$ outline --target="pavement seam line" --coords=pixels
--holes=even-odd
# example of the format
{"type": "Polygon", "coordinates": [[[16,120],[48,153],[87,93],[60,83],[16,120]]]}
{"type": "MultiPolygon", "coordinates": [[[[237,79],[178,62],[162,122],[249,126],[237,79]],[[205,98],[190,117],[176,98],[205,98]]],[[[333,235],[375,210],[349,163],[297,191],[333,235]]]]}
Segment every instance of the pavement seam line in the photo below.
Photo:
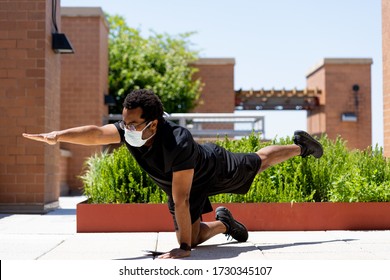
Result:
{"type": "Polygon", "coordinates": [[[44,256],[57,248],[67,240],[63,240],[60,242],[55,246],[49,250],[43,253],[36,258],[34,259],[37,260],[38,260],[44,256]]]}
{"type": "MultiPolygon", "coordinates": [[[[157,232],[156,242],[155,243],[155,247],[154,249],[157,253],[158,249],[159,237],[159,234],[161,233],[157,232]]],[[[153,256],[153,261],[156,257],[157,256],[153,256]]]]}

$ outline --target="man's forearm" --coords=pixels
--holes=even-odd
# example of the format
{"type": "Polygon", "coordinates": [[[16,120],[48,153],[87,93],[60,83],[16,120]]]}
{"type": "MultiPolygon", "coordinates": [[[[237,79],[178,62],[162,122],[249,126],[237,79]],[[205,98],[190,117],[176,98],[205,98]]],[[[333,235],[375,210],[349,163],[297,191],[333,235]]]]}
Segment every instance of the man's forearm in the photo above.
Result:
{"type": "MultiPolygon", "coordinates": [[[[187,169],[189,170],[184,170],[173,172],[172,187],[172,196],[175,206],[175,216],[178,227],[177,237],[180,245],[184,243],[189,246],[191,246],[192,240],[192,225],[190,211],[190,203],[189,201],[193,178],[194,173],[194,169],[187,169]]],[[[184,251],[179,249],[177,252],[171,251],[170,256],[171,254],[175,255],[178,251],[180,256],[189,256],[190,254],[186,245],[184,251]]]]}
{"type": "Polygon", "coordinates": [[[179,244],[185,243],[191,246],[191,236],[192,226],[191,219],[188,202],[183,202],[183,203],[179,205],[175,205],[175,215],[179,230],[178,238],[179,244]]]}
{"type": "Polygon", "coordinates": [[[88,126],[84,126],[67,129],[60,131],[56,131],[57,135],[57,142],[64,142],[76,144],[87,145],[93,145],[100,144],[98,140],[101,133],[99,127],[92,125],[86,125],[88,126]]]}

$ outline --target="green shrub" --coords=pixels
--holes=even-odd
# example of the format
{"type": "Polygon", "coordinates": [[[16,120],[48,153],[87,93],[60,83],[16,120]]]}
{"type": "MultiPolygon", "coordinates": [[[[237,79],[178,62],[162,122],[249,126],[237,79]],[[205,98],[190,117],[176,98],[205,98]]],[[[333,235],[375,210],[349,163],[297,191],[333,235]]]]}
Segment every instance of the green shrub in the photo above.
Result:
{"type": "MultiPolygon", "coordinates": [[[[390,201],[390,189],[389,162],[384,158],[382,149],[377,146],[373,149],[369,148],[363,151],[359,150],[349,151],[345,141],[338,137],[334,142],[325,136],[320,139],[324,149],[324,155],[319,160],[312,157],[304,158],[296,157],[278,165],[273,167],[258,175],[258,180],[254,182],[255,192],[261,193],[263,197],[259,197],[254,201],[277,202],[301,202],[310,201],[323,202],[327,201],[334,202],[361,202],[390,201]]],[[[275,141],[271,144],[285,144],[292,143],[291,139],[287,138],[275,141]]]]}
{"type": "Polygon", "coordinates": [[[87,171],[81,176],[84,186],[84,192],[91,203],[130,203],[134,202],[145,203],[152,203],[167,202],[166,194],[159,188],[154,183],[145,172],[144,173],[138,164],[128,151],[124,145],[110,153],[104,152],[90,157],[86,162],[87,171]]]}
{"type": "MultiPolygon", "coordinates": [[[[340,138],[333,141],[324,136],[320,140],[324,150],[324,154],[321,159],[296,157],[270,168],[256,176],[248,193],[244,195],[222,194],[211,197],[211,202],[326,202],[365,202],[390,201],[390,170],[389,162],[384,158],[382,149],[377,146],[363,151],[357,150],[351,151],[347,149],[345,141],[340,138]]],[[[155,203],[166,202],[166,196],[141,169],[127,150],[124,145],[112,153],[103,152],[88,159],[86,163],[87,171],[82,177],[85,193],[93,203],[117,203],[146,202],[155,203]]],[[[270,144],[292,144],[292,138],[283,138],[269,142],[261,142],[260,135],[254,134],[239,140],[220,139],[215,142],[233,152],[253,152],[270,144]]]]}
{"type": "Polygon", "coordinates": [[[389,165],[387,160],[382,156],[383,151],[377,147],[374,150],[368,149],[364,151],[354,151],[349,153],[344,163],[347,169],[346,172],[338,172],[337,176],[334,176],[328,193],[329,197],[329,201],[360,202],[381,202],[390,201],[390,186],[389,165]]]}

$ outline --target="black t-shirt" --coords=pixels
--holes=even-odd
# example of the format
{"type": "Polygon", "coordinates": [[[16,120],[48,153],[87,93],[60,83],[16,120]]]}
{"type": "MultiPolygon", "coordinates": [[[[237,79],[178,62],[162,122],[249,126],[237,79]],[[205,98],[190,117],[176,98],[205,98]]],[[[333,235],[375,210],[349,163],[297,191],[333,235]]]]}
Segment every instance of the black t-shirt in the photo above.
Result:
{"type": "Polygon", "coordinates": [[[122,142],[124,142],[131,153],[139,164],[144,170],[155,182],[159,186],[170,196],[172,196],[172,180],[173,172],[190,169],[194,169],[194,175],[191,192],[201,191],[212,186],[218,168],[214,151],[214,144],[209,144],[201,145],[195,142],[191,134],[187,129],[176,124],[170,121],[159,123],[152,147],[133,147],[126,142],[124,136],[124,131],[120,129],[118,123],[115,124],[120,134],[122,142]]]}

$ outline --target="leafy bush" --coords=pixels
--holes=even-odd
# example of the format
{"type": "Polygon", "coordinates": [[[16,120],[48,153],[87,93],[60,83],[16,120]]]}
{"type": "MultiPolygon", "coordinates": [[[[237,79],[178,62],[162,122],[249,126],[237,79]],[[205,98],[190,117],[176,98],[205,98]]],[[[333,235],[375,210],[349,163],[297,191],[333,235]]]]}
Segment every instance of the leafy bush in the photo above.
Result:
{"type": "MultiPolygon", "coordinates": [[[[211,197],[211,202],[326,202],[377,202],[390,201],[390,169],[389,162],[384,158],[382,149],[377,146],[363,151],[358,150],[348,151],[345,141],[340,138],[333,141],[324,136],[320,140],[324,150],[324,154],[321,159],[296,157],[272,167],[257,175],[248,193],[244,195],[222,194],[211,197]]],[[[85,188],[85,193],[94,203],[165,202],[167,199],[165,195],[140,168],[124,145],[110,154],[104,152],[87,159],[87,171],[82,177],[85,188]]],[[[253,134],[248,137],[238,140],[221,139],[217,140],[217,144],[233,152],[253,152],[270,144],[292,144],[292,138],[284,138],[270,142],[261,142],[260,135],[253,134]]]]}
{"type": "MultiPolygon", "coordinates": [[[[248,193],[244,195],[221,194],[211,198],[215,202],[223,201],[228,202],[308,202],[312,201],[319,202],[361,202],[390,201],[390,183],[389,162],[384,158],[382,149],[376,146],[374,150],[370,148],[364,151],[357,150],[349,151],[344,140],[337,138],[334,142],[325,136],[320,139],[324,149],[324,154],[321,159],[295,157],[278,165],[272,167],[257,175],[248,193]]],[[[258,137],[252,135],[248,138],[237,141],[233,144],[227,139],[218,142],[218,144],[234,152],[243,151],[255,151],[261,147],[273,144],[291,144],[293,139],[287,138],[259,144],[258,137]]]]}
{"type": "Polygon", "coordinates": [[[134,202],[145,203],[153,203],[166,202],[167,200],[165,193],[155,185],[146,173],[142,171],[138,164],[128,151],[124,145],[110,153],[106,151],[91,157],[86,161],[87,172],[81,176],[84,186],[84,192],[91,203],[130,203],[134,202]]]}

